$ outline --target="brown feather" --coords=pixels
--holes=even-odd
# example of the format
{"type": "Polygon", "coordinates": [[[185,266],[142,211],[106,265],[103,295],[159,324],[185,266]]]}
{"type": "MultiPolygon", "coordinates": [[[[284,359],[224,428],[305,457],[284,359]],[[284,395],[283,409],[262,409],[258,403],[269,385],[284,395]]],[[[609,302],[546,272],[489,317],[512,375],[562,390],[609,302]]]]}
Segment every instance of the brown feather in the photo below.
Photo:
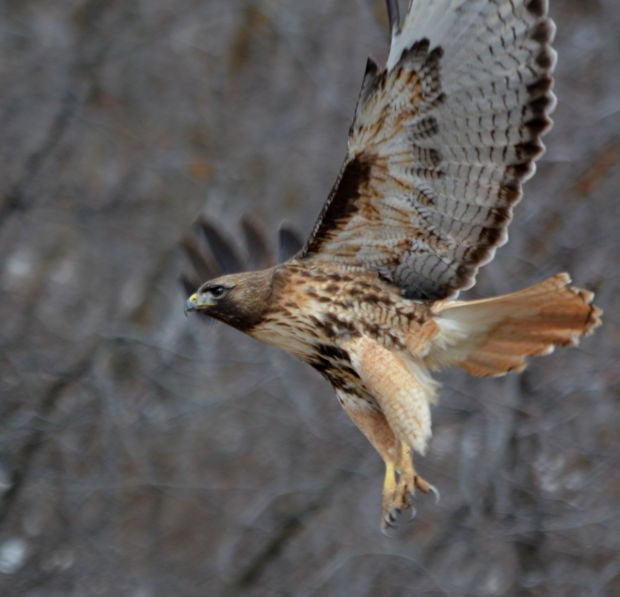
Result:
{"type": "Polygon", "coordinates": [[[591,333],[601,322],[601,309],[591,304],[594,294],[569,285],[570,279],[566,273],[562,273],[524,290],[493,298],[474,301],[443,301],[434,304],[433,310],[440,331],[431,350],[425,360],[429,367],[436,368],[455,364],[470,373],[479,376],[499,376],[511,371],[522,371],[526,365],[526,357],[551,353],[556,346],[577,344],[580,337],[591,333]]]}

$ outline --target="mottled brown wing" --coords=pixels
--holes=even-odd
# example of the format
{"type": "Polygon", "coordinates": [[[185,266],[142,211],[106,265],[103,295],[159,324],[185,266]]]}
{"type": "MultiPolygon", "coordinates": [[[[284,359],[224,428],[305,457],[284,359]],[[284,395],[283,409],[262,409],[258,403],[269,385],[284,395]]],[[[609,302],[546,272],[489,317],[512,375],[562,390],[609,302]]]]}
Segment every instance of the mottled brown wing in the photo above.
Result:
{"type": "Polygon", "coordinates": [[[496,248],[505,243],[513,206],[522,197],[522,182],[534,174],[534,161],[545,150],[539,138],[552,125],[548,115],[555,103],[551,76],[556,54],[550,46],[556,27],[547,16],[547,3],[541,0],[419,0],[413,3],[400,30],[395,26],[386,70],[381,71],[369,60],[349,137],[347,157],[338,179],[312,233],[300,255],[302,259],[328,260],[377,271],[383,278],[400,287],[404,295],[417,299],[447,298],[473,285],[478,268],[492,259],[496,248]]]}

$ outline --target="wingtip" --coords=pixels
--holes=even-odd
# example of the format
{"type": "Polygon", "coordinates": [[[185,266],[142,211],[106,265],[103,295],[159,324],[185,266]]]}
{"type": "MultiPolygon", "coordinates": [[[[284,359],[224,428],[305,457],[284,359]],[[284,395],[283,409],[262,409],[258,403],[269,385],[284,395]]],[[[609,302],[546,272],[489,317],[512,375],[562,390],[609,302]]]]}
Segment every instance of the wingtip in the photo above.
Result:
{"type": "Polygon", "coordinates": [[[399,33],[400,29],[400,16],[399,9],[398,0],[386,0],[386,5],[388,17],[391,38],[399,33]]]}

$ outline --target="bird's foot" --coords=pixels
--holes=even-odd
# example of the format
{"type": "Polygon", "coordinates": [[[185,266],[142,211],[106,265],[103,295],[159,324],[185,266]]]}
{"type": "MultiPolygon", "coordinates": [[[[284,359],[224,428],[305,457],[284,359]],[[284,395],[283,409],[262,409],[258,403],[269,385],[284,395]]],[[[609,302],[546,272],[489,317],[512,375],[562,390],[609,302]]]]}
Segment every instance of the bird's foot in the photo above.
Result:
{"type": "Polygon", "coordinates": [[[410,455],[398,470],[393,463],[387,463],[382,500],[382,515],[381,526],[384,531],[397,526],[405,513],[409,514],[409,520],[413,519],[417,513],[412,501],[416,490],[426,493],[433,493],[437,501],[439,498],[439,493],[437,489],[416,473],[410,455]]]}

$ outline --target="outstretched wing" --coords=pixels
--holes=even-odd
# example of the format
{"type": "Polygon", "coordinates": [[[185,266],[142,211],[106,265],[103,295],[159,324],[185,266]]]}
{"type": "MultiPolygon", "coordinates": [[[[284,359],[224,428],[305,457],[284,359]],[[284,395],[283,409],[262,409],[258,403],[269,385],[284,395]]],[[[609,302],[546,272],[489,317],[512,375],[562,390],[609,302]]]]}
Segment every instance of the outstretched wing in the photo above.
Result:
{"type": "Polygon", "coordinates": [[[302,259],[328,260],[373,270],[402,289],[404,295],[416,299],[443,299],[473,285],[478,268],[491,260],[497,247],[505,243],[513,205],[522,197],[521,183],[534,173],[534,161],[545,150],[539,138],[552,125],[548,115],[554,105],[551,76],[556,54],[550,46],[556,27],[548,17],[546,0],[417,0],[411,4],[401,29],[394,23],[387,68],[382,72],[369,60],[348,141],[348,154],[338,179],[312,233],[300,255],[302,259]]]}

